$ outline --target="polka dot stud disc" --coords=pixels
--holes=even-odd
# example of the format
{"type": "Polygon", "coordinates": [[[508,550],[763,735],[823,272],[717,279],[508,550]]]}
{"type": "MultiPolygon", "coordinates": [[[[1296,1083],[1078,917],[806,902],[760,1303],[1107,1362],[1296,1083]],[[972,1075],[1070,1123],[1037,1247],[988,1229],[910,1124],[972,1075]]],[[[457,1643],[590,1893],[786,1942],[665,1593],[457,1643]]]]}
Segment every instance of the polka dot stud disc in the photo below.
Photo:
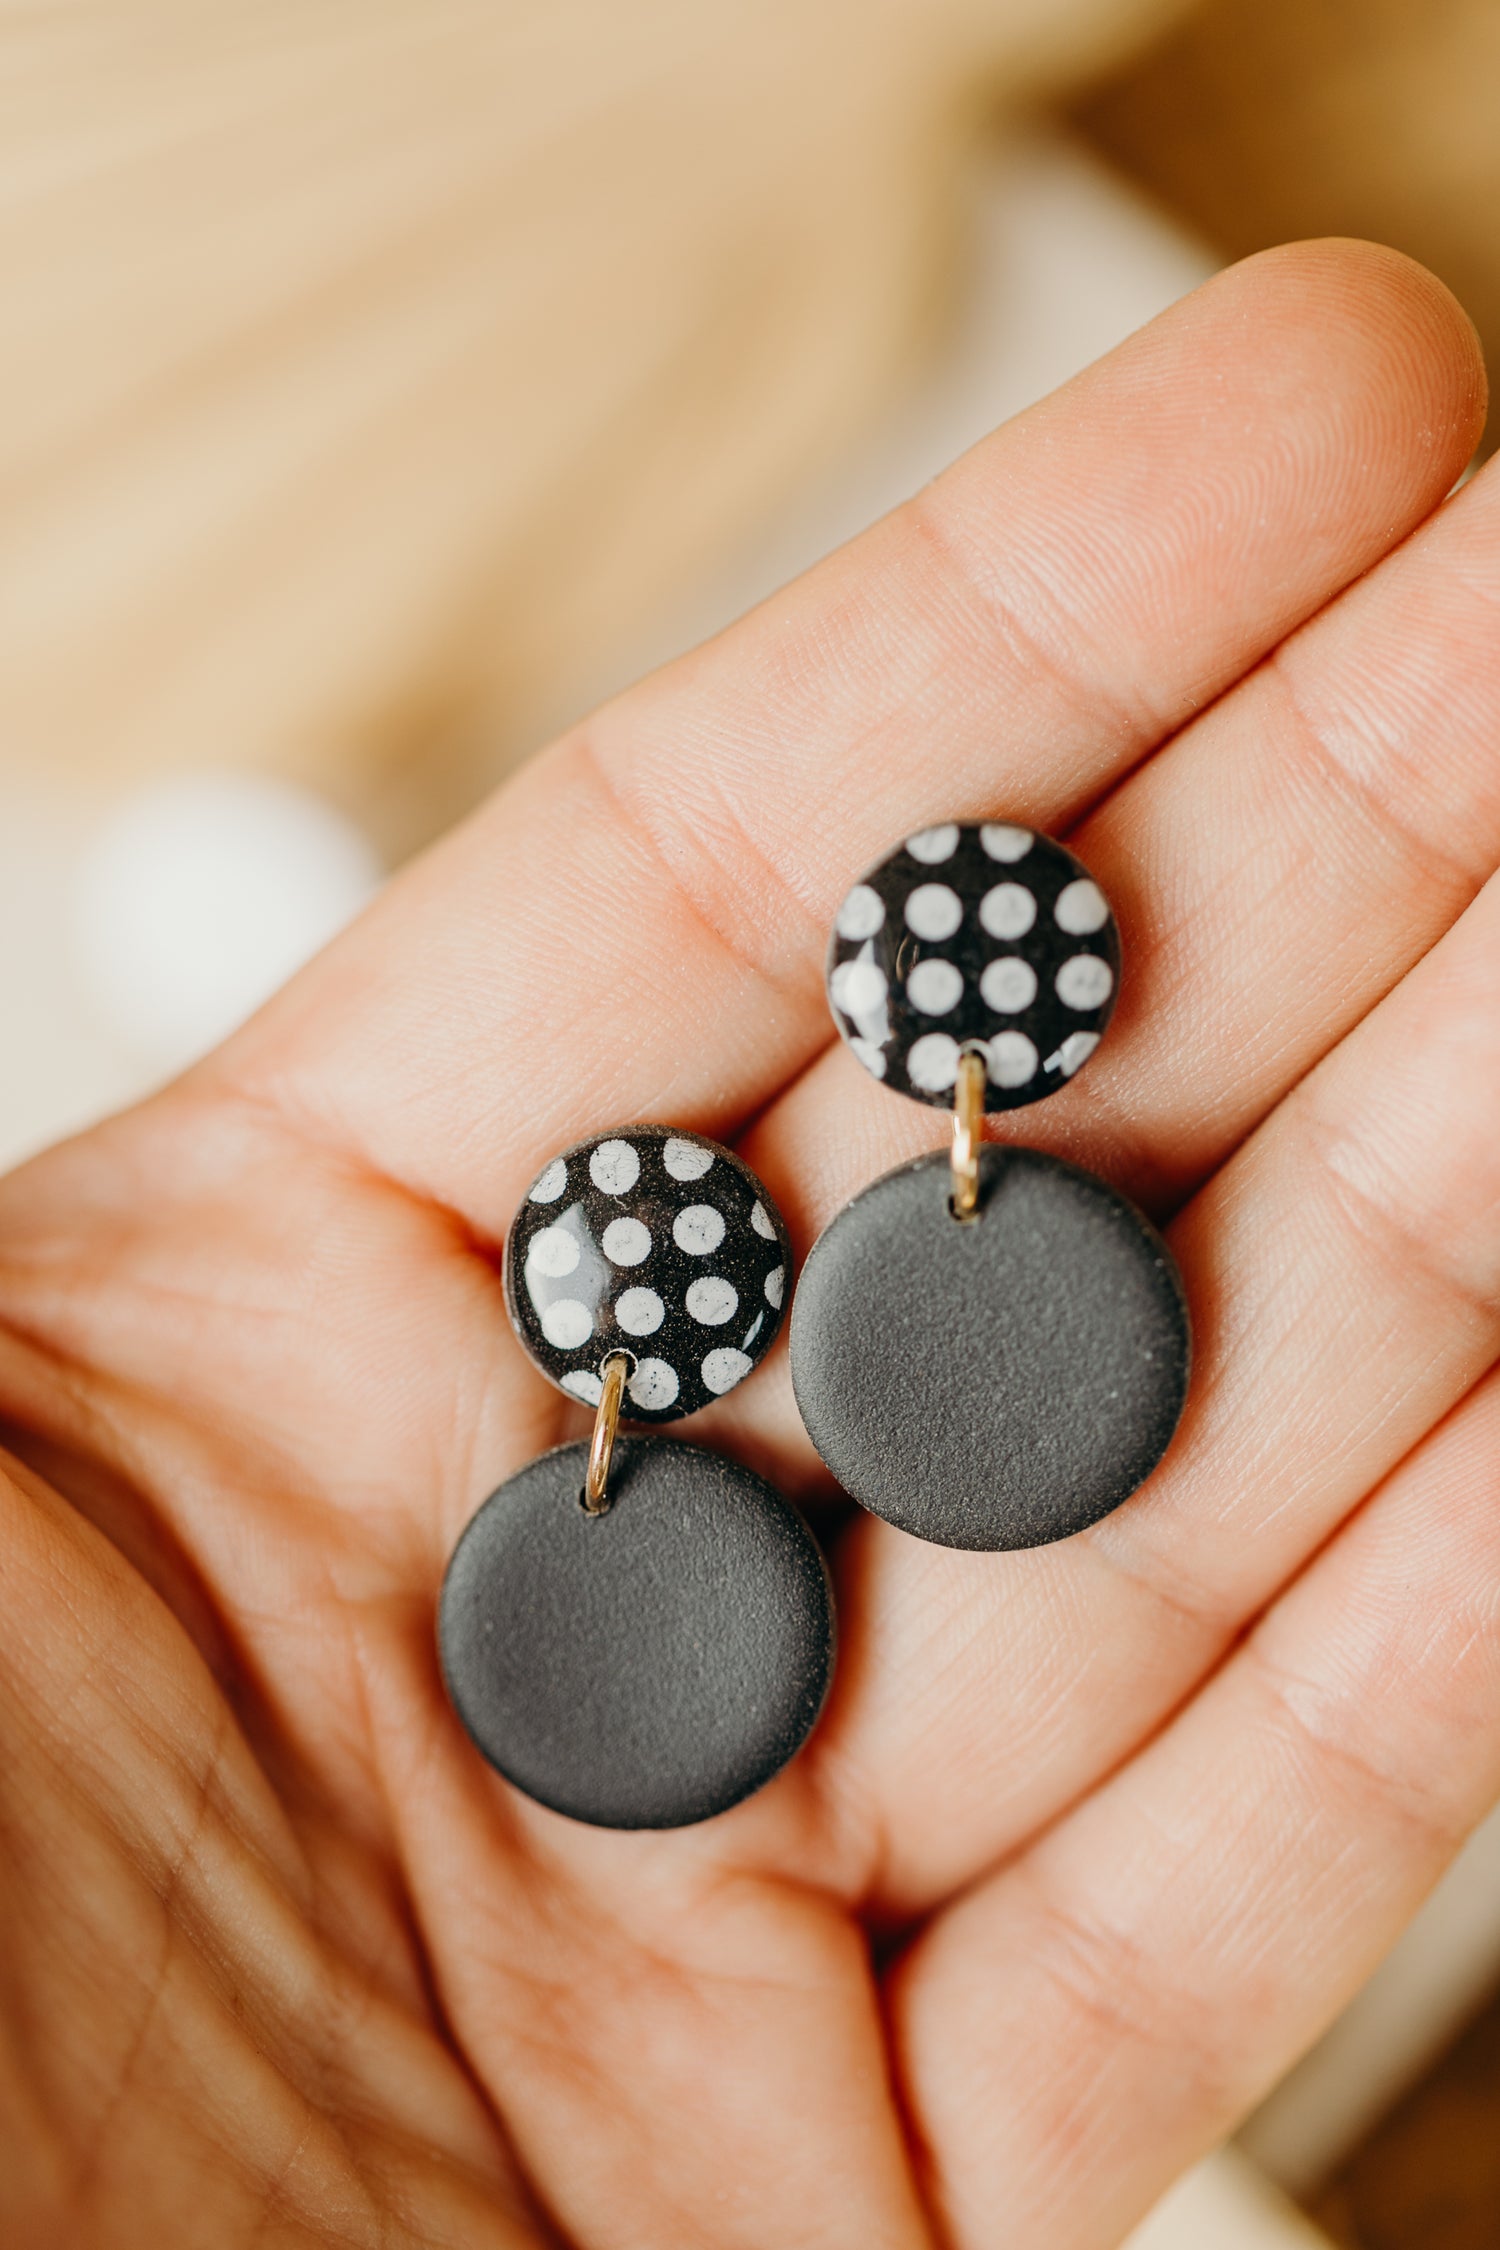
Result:
{"type": "Polygon", "coordinates": [[[1094,1176],[1036,1151],[988,1146],[981,1150],[978,1216],[962,1225],[950,1213],[951,1176],[947,1155],[923,1157],[880,1178],[843,1208],[816,1243],[803,1268],[791,1325],[791,1370],[799,1409],[818,1452],[848,1492],[868,1509],[923,1540],[963,1549],[1020,1549],[1071,1536],[1122,1504],[1154,1468],[1170,1442],[1185,1402],[1189,1370],[1189,1319],[1176,1267],[1164,1243],[1134,1207],[1094,1176]]]}
{"type": "Polygon", "coordinates": [[[654,1438],[621,1438],[615,1449],[608,1510],[591,1518],[580,1504],[588,1448],[565,1446],[524,1467],[481,1507],[454,1550],[439,1605],[439,1639],[448,1691],[474,1742],[489,1761],[531,1797],[575,1819],[610,1828],[669,1828],[709,1819],[763,1786],[796,1753],[817,1719],[833,1672],[835,1627],[827,1573],[812,1534],[777,1492],[749,1470],[697,1447],[654,1438]]]}
{"type": "Polygon", "coordinates": [[[986,1110],[992,1113],[1024,1106],[1059,1089],[1093,1053],[1113,1011],[1120,969],[1120,943],[1107,900],[1079,861],[1061,845],[1029,829],[1004,823],[947,824],[916,833],[864,875],[847,894],[836,917],[827,970],[830,1003],[838,1028],[866,1069],[893,1089],[936,1106],[951,1107],[960,1054],[967,1046],[982,1049],[986,1062],[986,1110]]]}
{"type": "Polygon", "coordinates": [[[581,1142],[547,1164],[533,1183],[512,1225],[505,1252],[506,1299],[519,1339],[541,1371],[579,1403],[598,1404],[603,1361],[621,1350],[632,1360],[623,1410],[626,1420],[663,1423],[693,1413],[734,1388],[764,1356],[778,1332],[792,1274],[790,1242],[779,1213],[756,1176],[732,1152],[707,1139],[654,1126],[638,1126],[581,1142]]]}

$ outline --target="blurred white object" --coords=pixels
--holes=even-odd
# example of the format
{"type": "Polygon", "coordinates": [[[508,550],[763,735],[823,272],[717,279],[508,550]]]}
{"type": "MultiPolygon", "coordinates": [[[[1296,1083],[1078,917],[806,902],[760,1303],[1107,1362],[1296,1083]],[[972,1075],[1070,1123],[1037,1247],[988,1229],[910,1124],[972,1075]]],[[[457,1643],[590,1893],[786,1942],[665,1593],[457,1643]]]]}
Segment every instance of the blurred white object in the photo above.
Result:
{"type": "Polygon", "coordinates": [[[159,1069],[181,1069],[228,1034],[351,919],[377,888],[381,872],[372,849],[352,823],[307,790],[263,775],[203,773],[161,781],[133,793],[108,818],[83,856],[74,890],[74,936],[84,993],[122,1044],[159,1069]]]}
{"type": "Polygon", "coordinates": [[[1122,2250],[1334,2250],[1329,2238],[1268,2183],[1252,2164],[1232,2148],[1226,2147],[1184,2176],[1128,2239],[1122,2250]]]}
{"type": "Polygon", "coordinates": [[[10,784],[0,790],[0,1171],[131,1099],[144,1089],[140,1061],[115,1042],[81,1001],[66,928],[67,908],[83,836],[78,810],[43,792],[10,784]]]}

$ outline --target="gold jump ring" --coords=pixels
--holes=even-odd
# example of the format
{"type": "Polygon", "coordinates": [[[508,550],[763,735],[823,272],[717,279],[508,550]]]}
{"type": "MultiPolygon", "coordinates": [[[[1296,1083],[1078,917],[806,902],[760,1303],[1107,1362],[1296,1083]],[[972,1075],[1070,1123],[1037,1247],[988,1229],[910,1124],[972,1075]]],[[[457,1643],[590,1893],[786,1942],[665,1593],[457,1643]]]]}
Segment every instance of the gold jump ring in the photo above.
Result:
{"type": "Polygon", "coordinates": [[[618,1429],[625,1383],[630,1363],[624,1354],[613,1354],[605,1361],[602,1371],[602,1388],[590,1445],[583,1504],[586,1512],[596,1516],[605,1513],[610,1505],[607,1493],[608,1478],[618,1429]]]}
{"type": "Polygon", "coordinates": [[[986,1068],[984,1056],[969,1049],[960,1055],[954,1096],[951,1205],[954,1217],[965,1223],[978,1215],[979,1153],[983,1127],[986,1068]]]}

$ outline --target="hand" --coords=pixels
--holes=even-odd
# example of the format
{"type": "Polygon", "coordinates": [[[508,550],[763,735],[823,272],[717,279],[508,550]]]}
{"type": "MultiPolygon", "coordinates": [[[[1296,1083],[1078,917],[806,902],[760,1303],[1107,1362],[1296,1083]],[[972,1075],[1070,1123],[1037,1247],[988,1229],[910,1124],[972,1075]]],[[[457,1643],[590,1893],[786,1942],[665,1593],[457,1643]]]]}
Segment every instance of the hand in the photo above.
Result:
{"type": "MultiPolygon", "coordinates": [[[[589,2250],[1092,2250],[1117,2241],[1181,2168],[1225,2133],[1340,2007],[1500,1788],[1500,1134],[1500,642],[1500,484],[1486,474],[1444,505],[1480,431],[1483,377],[1468,324],[1432,279],[1389,253],[1333,243],[1236,268],[975,452],[894,518],[543,756],[220,1053],[154,1101],[36,1162],[0,1191],[0,1400],[14,1457],[0,1500],[0,2234],[18,2245],[587,2245],[589,2250]],[[957,1554],[830,1513],[843,1639],[836,1694],[807,1752],[759,1798],[697,1831],[616,1835],[573,1826],[523,1800],[480,1763],[442,1697],[433,1612],[447,1551],[486,1492],[538,1451],[587,1425],[532,1373],[506,1327],[496,1251],[534,1169],[573,1137],[644,1117],[734,1138],[784,1207],[800,1249],[871,1176],[944,1137],[941,1115],[888,1097],[831,1040],[822,991],[823,932],[851,876],[904,833],[938,818],[1017,817],[1070,838],[1117,905],[1129,974],[1107,1047],[1077,1083],[1002,1128],[1100,1170],[1168,1222],[1196,1315],[1196,1380],[1179,1439],[1148,1487],[1092,1533],[1025,1555],[957,1554]]],[[[683,1435],[737,1452],[818,1511],[827,1488],[793,1410],[783,1345],[754,1382],[683,1435]]]]}

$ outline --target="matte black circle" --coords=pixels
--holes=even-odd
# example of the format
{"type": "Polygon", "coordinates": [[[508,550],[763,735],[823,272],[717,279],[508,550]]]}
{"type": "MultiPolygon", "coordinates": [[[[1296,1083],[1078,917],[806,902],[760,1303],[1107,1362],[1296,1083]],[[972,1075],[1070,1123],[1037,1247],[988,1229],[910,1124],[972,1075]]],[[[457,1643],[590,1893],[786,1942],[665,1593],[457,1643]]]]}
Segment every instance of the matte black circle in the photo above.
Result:
{"type": "Polygon", "coordinates": [[[518,1338],[548,1379],[586,1405],[598,1404],[602,1361],[623,1349],[632,1359],[624,1411],[632,1422],[665,1423],[695,1412],[736,1386],[764,1356],[778,1333],[792,1268],[791,1244],[778,1209],[754,1173],[731,1151],[700,1136],[645,1124],[594,1136],[553,1159],[535,1179],[509,1230],[504,1262],[505,1297],[518,1338]]]}
{"type": "Polygon", "coordinates": [[[835,1613],[823,1555],[800,1517],[770,1485],[740,1465],[684,1443],[626,1437],[615,1446],[608,1512],[591,1518],[580,1505],[588,1448],[577,1443],[546,1454],[503,1484],[472,1519],[451,1558],[439,1605],[440,1648],[448,1693],[483,1756],[529,1796],[577,1820],[612,1828],[672,1828],[708,1819],[761,1788],[797,1753],[819,1715],[832,1676],[835,1613]]]}
{"type": "Polygon", "coordinates": [[[1031,1150],[987,1147],[980,1152],[980,1216],[960,1225],[949,1210],[950,1170],[946,1156],[927,1156],[880,1178],[838,1213],[805,1261],[791,1324],[791,1366],[798,1404],[815,1446],[848,1492],[873,1512],[921,1539],[960,1549],[1010,1549],[1049,1543],[1088,1527],[1129,1497],[1166,1452],[1186,1398],[1190,1351],[1188,1316],[1177,1269],[1163,1241],[1134,1207],[1094,1176],[1031,1150]]]}
{"type": "Polygon", "coordinates": [[[865,1068],[895,1090],[939,1107],[951,1107],[959,1054],[967,1047],[983,1049],[987,1063],[986,1110],[993,1113],[1024,1106],[1059,1089],[1093,1053],[1113,1011],[1120,971],[1120,942],[1107,902],[1083,864],[1057,842],[1012,823],[941,825],[913,835],[867,872],[845,897],[836,920],[827,963],[828,996],[837,1027],[865,1068]]]}

